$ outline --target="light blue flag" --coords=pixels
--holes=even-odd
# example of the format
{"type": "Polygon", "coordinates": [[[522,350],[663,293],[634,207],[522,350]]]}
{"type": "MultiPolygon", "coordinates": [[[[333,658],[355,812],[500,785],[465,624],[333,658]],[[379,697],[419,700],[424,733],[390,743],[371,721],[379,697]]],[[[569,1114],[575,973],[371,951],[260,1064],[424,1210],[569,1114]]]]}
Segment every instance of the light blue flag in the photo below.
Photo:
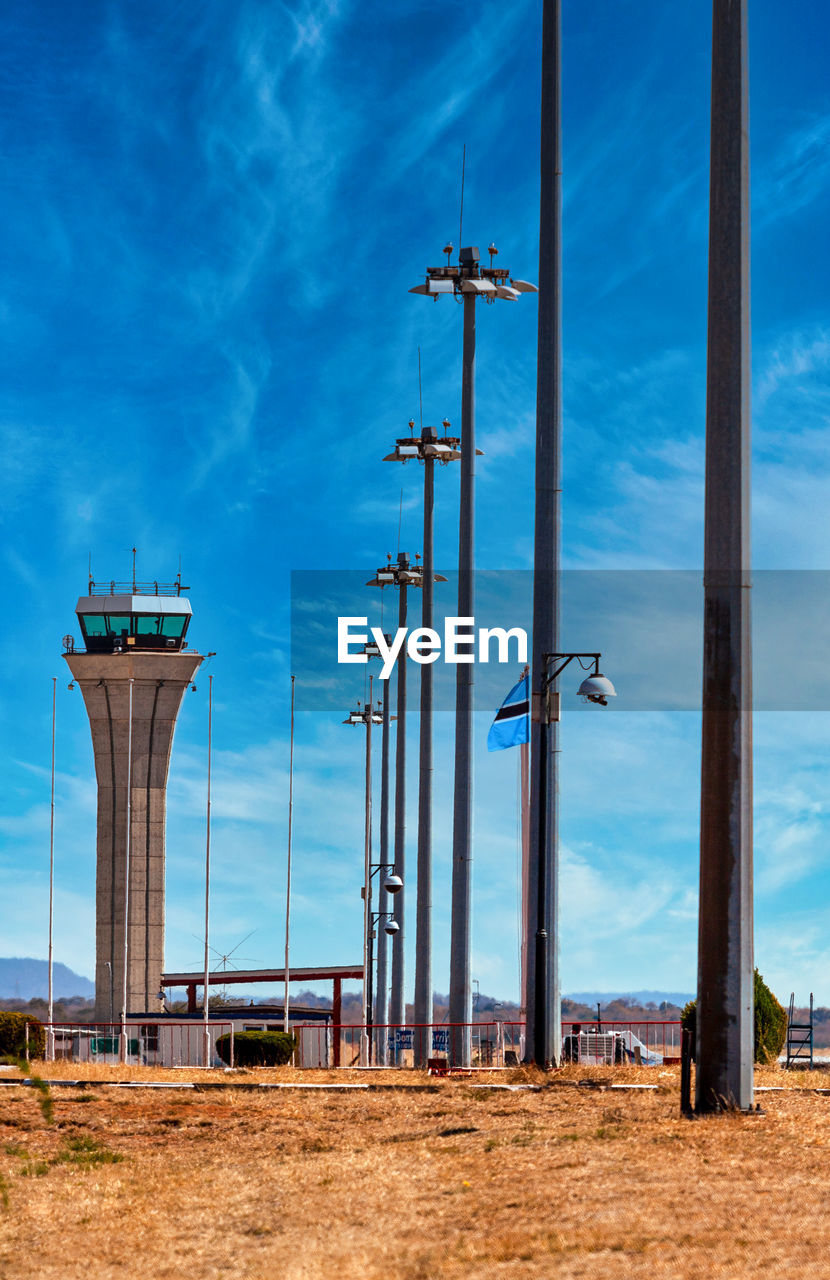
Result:
{"type": "Polygon", "coordinates": [[[524,675],[508,694],[498,712],[488,734],[487,745],[488,751],[495,751],[529,742],[529,693],[528,676],[524,675]]]}

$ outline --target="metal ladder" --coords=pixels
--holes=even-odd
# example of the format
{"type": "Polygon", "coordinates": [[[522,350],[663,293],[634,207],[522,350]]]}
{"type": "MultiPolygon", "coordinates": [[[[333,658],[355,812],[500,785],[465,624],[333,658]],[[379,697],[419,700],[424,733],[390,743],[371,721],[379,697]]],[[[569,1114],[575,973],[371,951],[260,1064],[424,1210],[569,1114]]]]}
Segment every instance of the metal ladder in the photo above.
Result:
{"type": "Polygon", "coordinates": [[[797,1024],[794,1020],[794,993],[791,993],[789,1006],[786,1047],[787,1051],[786,1067],[805,1066],[812,1068],[813,1064],[813,993],[810,993],[809,1022],[797,1024]]]}

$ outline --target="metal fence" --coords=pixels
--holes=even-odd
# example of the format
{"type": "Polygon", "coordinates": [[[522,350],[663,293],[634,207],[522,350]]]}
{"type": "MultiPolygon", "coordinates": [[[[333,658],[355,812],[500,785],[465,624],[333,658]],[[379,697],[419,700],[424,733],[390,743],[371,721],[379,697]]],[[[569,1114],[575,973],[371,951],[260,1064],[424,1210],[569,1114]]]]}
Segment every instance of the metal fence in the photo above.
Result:
{"type": "MultiPolygon", "coordinates": [[[[563,1061],[595,1065],[655,1065],[679,1060],[681,1023],[665,1020],[654,1022],[563,1023],[563,1061]]],[[[413,1067],[417,1048],[422,1047],[421,1056],[428,1058],[449,1057],[452,1026],[448,1024],[411,1024],[388,1025],[372,1028],[370,1061],[373,1066],[413,1067]]],[[[462,1025],[470,1036],[470,1067],[484,1069],[504,1068],[520,1065],[525,1055],[525,1023],[495,1020],[462,1025]]],[[[359,1065],[363,1027],[358,1025],[304,1027],[306,1051],[312,1051],[316,1065],[355,1067],[359,1065]],[[331,1056],[326,1056],[326,1043],[331,1045],[331,1056]]],[[[300,1053],[296,1065],[313,1065],[304,1062],[300,1053]]]]}
{"type": "Polygon", "coordinates": [[[209,1042],[206,1056],[204,1022],[145,1021],[129,1020],[122,1029],[121,1023],[46,1024],[46,1054],[49,1059],[77,1063],[118,1064],[166,1067],[221,1067],[227,1064],[217,1053],[216,1042],[222,1036],[229,1036],[229,1064],[233,1065],[234,1023],[229,1021],[212,1021],[208,1023],[209,1042]]]}
{"type": "MultiPolygon", "coordinates": [[[[245,1021],[210,1021],[206,1061],[203,1021],[130,1020],[123,1030],[119,1023],[56,1023],[46,1027],[47,1058],[80,1063],[143,1065],[169,1068],[234,1066],[234,1033],[245,1030],[282,1030],[271,1020],[257,1019],[254,1008],[245,1021]],[[218,1055],[216,1043],[220,1036],[229,1036],[225,1057],[218,1055]]],[[[622,1022],[564,1023],[562,1030],[563,1062],[605,1066],[632,1065],[653,1066],[680,1060],[681,1023],[669,1020],[650,1022],[622,1022]]],[[[417,1056],[422,1059],[449,1059],[452,1024],[409,1024],[372,1027],[370,1066],[413,1068],[417,1056]]],[[[291,1029],[298,1042],[293,1064],[299,1068],[354,1067],[361,1065],[361,1024],[291,1023],[291,1029]]],[[[461,1025],[469,1036],[471,1069],[503,1069],[519,1065],[525,1057],[525,1023],[495,1020],[461,1025]]]]}

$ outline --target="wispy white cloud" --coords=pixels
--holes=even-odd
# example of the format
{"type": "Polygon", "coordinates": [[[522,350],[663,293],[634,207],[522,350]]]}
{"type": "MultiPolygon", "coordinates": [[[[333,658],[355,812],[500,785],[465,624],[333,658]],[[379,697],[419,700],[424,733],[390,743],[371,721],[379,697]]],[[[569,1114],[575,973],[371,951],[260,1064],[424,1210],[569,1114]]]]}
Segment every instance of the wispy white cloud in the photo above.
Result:
{"type": "Polygon", "coordinates": [[[788,334],[768,352],[761,355],[762,365],[756,381],[754,403],[756,411],[764,410],[771,398],[784,389],[814,396],[817,391],[821,393],[824,407],[830,402],[830,390],[825,383],[817,388],[812,377],[816,374],[826,374],[830,365],[830,333],[821,328],[813,333],[800,332],[788,334]]]}
{"type": "Polygon", "coordinates": [[[817,201],[827,198],[830,193],[830,114],[815,114],[792,130],[782,141],[773,160],[753,176],[753,220],[756,228],[762,228],[768,224],[792,217],[817,201]]]}

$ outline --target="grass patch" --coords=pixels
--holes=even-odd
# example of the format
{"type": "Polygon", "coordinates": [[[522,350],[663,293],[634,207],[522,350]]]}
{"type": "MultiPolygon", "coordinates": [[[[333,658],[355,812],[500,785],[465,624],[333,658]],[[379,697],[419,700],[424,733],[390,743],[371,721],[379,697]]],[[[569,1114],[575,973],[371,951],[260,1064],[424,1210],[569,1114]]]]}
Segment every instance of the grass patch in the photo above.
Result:
{"type": "Polygon", "coordinates": [[[66,1139],[62,1150],[54,1159],[53,1164],[67,1164],[85,1170],[102,1165],[118,1163],[124,1160],[123,1155],[113,1151],[89,1134],[66,1139]]]}

